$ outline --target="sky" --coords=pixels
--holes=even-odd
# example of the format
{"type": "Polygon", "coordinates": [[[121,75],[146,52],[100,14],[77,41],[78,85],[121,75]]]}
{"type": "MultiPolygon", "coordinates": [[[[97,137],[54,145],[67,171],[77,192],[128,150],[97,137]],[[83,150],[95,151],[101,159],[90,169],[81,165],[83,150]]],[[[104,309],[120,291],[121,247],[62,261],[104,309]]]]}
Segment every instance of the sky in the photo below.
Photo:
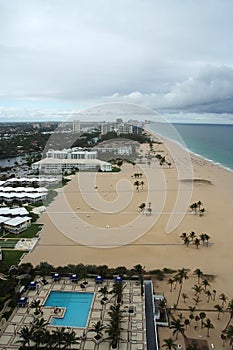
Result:
{"type": "Polygon", "coordinates": [[[128,103],[142,105],[176,120],[216,120],[233,122],[233,0],[68,0],[0,0],[0,121],[29,120],[45,120],[59,118],[96,105],[106,103],[128,103]]]}

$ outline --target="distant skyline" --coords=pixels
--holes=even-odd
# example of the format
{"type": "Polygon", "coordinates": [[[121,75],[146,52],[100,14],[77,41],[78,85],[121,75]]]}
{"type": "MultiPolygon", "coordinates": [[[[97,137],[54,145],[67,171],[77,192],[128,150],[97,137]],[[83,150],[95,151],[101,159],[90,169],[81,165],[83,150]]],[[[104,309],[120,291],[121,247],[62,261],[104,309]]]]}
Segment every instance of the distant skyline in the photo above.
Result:
{"type": "Polygon", "coordinates": [[[164,115],[169,121],[190,122],[233,123],[233,2],[229,0],[155,0],[110,0],[68,0],[34,0],[14,0],[8,1],[0,0],[0,121],[22,121],[63,120],[71,114],[98,104],[120,102],[138,104],[152,109],[164,115]]]}

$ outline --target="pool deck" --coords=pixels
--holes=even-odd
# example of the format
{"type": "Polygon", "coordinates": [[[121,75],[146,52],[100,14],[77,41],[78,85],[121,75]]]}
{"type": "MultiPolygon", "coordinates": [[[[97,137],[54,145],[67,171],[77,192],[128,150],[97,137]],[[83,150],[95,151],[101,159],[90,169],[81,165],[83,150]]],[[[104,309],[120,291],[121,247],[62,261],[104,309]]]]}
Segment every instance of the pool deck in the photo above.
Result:
{"type": "MultiPolygon", "coordinates": [[[[133,281],[124,281],[125,287],[123,291],[123,303],[122,308],[125,312],[122,324],[121,340],[118,349],[123,350],[146,350],[145,312],[143,299],[140,292],[140,286],[133,281]],[[133,306],[135,312],[131,313],[127,312],[128,306],[133,306]]],[[[101,296],[98,292],[101,287],[107,286],[109,292],[112,288],[114,281],[107,280],[100,284],[96,284],[94,280],[87,279],[88,284],[85,292],[94,292],[94,298],[88,322],[86,328],[72,328],[80,339],[80,345],[75,345],[70,349],[91,350],[109,350],[109,340],[106,340],[108,334],[104,333],[103,341],[98,344],[95,343],[93,337],[95,333],[89,331],[97,321],[102,320],[103,324],[107,325],[110,320],[108,313],[113,302],[113,300],[103,305],[101,303],[101,296]],[[82,339],[84,329],[86,334],[86,338],[82,339]]],[[[19,306],[15,310],[0,332],[0,350],[18,349],[20,345],[18,342],[19,338],[18,334],[21,328],[25,325],[29,325],[34,319],[33,310],[28,306],[23,307],[19,306]]],[[[51,291],[76,291],[85,293],[80,286],[80,282],[71,282],[69,278],[63,278],[58,282],[54,282],[51,278],[47,278],[48,284],[44,285],[39,282],[39,289],[26,291],[23,295],[28,297],[29,305],[34,300],[40,300],[42,306],[51,291]]],[[[43,318],[49,321],[54,315],[54,308],[50,307],[42,307],[43,313],[43,318]]],[[[62,308],[60,312],[56,314],[56,317],[62,317],[66,309],[62,308]]],[[[56,329],[58,327],[48,326],[52,329],[56,329]]]]}

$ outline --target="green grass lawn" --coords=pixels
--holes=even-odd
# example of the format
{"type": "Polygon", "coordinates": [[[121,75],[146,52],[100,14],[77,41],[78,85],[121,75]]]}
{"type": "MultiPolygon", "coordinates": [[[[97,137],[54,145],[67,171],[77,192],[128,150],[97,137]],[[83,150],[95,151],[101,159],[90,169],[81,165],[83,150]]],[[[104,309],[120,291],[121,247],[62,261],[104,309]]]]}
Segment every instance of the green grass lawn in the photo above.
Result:
{"type": "Polygon", "coordinates": [[[28,229],[21,233],[16,235],[14,234],[10,234],[10,233],[5,236],[7,238],[31,238],[36,237],[38,232],[40,231],[43,226],[44,225],[38,224],[32,224],[28,229]]]}
{"type": "Polygon", "coordinates": [[[8,240],[2,239],[0,239],[0,244],[1,248],[14,248],[16,244],[19,240],[17,239],[8,239],[10,240],[6,239],[8,240]]]}
{"type": "Polygon", "coordinates": [[[24,251],[10,250],[5,250],[3,249],[2,251],[3,259],[4,260],[0,261],[0,269],[2,264],[3,265],[9,267],[12,265],[18,265],[19,262],[21,257],[25,252],[24,251]]]}

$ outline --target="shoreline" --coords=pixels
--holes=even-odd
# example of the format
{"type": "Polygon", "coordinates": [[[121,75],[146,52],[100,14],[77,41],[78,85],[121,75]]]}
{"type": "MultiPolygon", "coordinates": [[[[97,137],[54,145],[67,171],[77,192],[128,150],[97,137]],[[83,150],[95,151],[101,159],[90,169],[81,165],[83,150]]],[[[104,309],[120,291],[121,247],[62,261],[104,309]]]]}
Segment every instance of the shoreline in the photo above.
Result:
{"type": "Polygon", "coordinates": [[[149,128],[145,127],[143,127],[144,130],[150,134],[154,134],[154,135],[156,138],[158,134],[162,141],[163,139],[168,140],[176,144],[180,147],[185,151],[187,152],[192,156],[199,158],[212,164],[220,168],[228,171],[232,173],[233,173],[233,167],[232,169],[219,162],[215,161],[197,153],[196,153],[188,148],[186,147],[185,143],[183,144],[178,141],[158,133],[155,131],[149,128]]]}

